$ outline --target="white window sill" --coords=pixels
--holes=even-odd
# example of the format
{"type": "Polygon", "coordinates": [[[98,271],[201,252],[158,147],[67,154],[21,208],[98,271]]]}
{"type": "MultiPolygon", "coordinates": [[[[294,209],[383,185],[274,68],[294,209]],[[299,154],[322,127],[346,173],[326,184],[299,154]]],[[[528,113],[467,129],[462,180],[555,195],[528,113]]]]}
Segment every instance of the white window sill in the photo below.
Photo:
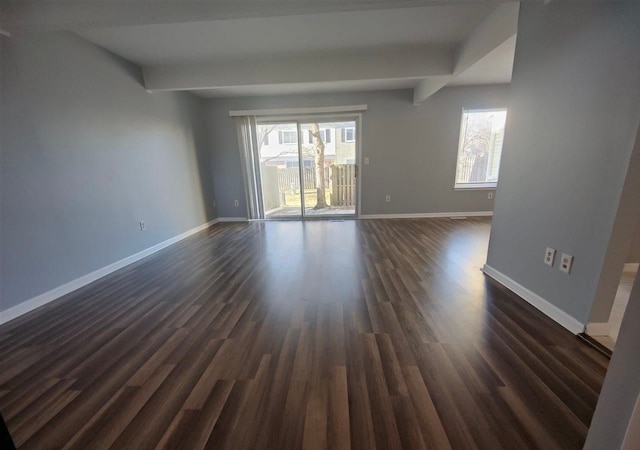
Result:
{"type": "Polygon", "coordinates": [[[455,185],[454,188],[455,191],[459,191],[480,190],[496,190],[497,183],[483,183],[481,184],[467,184],[455,185]]]}

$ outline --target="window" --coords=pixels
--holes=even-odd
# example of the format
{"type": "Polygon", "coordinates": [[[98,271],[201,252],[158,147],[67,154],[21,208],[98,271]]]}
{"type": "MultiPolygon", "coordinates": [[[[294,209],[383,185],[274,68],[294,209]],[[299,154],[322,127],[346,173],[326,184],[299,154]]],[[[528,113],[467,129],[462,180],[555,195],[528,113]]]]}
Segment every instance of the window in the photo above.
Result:
{"type": "Polygon", "coordinates": [[[264,145],[269,145],[269,133],[265,133],[262,139],[263,146],[264,145]]]}
{"type": "Polygon", "coordinates": [[[491,188],[496,187],[503,143],[507,109],[481,110],[470,110],[464,109],[462,117],[455,183],[455,189],[491,188]]]}
{"type": "Polygon", "coordinates": [[[355,128],[353,127],[350,127],[342,129],[342,138],[343,142],[354,142],[355,140],[355,128]]]}
{"type": "MultiPolygon", "coordinates": [[[[331,130],[329,129],[321,129],[320,132],[320,137],[323,143],[330,143],[331,141],[331,130]]],[[[310,130],[309,130],[308,135],[308,143],[311,144],[313,143],[313,137],[310,130]]]]}
{"type": "Polygon", "coordinates": [[[279,143],[282,144],[296,144],[297,142],[297,131],[291,130],[288,130],[284,131],[279,131],[279,143]]]}

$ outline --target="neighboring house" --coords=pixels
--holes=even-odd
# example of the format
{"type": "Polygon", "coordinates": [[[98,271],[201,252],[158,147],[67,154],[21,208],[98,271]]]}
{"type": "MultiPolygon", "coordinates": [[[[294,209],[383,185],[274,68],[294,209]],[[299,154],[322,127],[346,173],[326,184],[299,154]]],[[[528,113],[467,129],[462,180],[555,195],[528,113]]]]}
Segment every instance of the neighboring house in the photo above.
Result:
{"type": "MultiPolygon", "coordinates": [[[[290,168],[298,166],[298,144],[297,127],[293,124],[266,124],[258,126],[258,134],[260,161],[267,165],[290,168]]],[[[325,146],[325,165],[338,164],[355,164],[355,128],[351,122],[321,124],[320,134],[325,146]]],[[[304,167],[313,167],[315,163],[313,152],[313,139],[308,129],[303,128],[301,133],[304,167]]]]}
{"type": "Polygon", "coordinates": [[[336,164],[355,164],[355,154],[356,130],[354,122],[348,122],[346,123],[340,123],[336,124],[335,132],[336,140],[336,164]]]}

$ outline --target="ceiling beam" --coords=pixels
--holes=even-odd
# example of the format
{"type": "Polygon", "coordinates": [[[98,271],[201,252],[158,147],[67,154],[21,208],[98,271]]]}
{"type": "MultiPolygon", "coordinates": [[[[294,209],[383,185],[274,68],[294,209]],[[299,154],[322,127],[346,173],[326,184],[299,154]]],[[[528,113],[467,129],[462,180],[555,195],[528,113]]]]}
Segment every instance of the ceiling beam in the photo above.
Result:
{"type": "Polygon", "coordinates": [[[475,28],[463,42],[458,49],[454,69],[454,75],[460,74],[506,41],[517,33],[519,10],[519,2],[502,3],[475,28]]]}
{"type": "Polygon", "coordinates": [[[439,76],[425,79],[420,81],[414,89],[413,105],[418,105],[422,104],[425,100],[437,92],[445,86],[452,80],[452,76],[439,76]]]}
{"type": "Polygon", "coordinates": [[[371,51],[353,51],[328,54],[319,54],[311,52],[307,55],[294,57],[229,61],[217,64],[204,64],[143,67],[145,88],[150,91],[211,89],[244,86],[354,81],[407,79],[418,79],[435,76],[450,75],[453,64],[454,49],[447,47],[414,46],[408,47],[371,51]]]}
{"type": "Polygon", "coordinates": [[[420,104],[444,87],[458,76],[480,61],[498,47],[517,34],[517,25],[519,13],[519,2],[508,2],[499,4],[492,13],[485,18],[467,37],[460,45],[455,53],[455,59],[452,73],[450,77],[442,77],[428,78],[421,81],[414,90],[414,105],[420,104]]]}

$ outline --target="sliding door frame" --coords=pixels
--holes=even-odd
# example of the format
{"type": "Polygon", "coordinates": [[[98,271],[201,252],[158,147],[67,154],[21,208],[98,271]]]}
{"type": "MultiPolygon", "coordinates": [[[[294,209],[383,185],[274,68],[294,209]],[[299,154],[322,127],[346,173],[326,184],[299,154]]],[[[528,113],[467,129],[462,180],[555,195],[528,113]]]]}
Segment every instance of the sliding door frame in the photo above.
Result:
{"type": "MultiPolygon", "coordinates": [[[[362,182],[362,112],[354,113],[306,114],[279,116],[260,116],[256,117],[256,125],[263,123],[296,123],[298,136],[298,150],[301,205],[301,215],[289,218],[284,216],[266,220],[301,220],[344,219],[358,219],[361,214],[362,182]],[[356,203],[353,215],[336,214],[316,215],[310,216],[305,214],[304,191],[304,171],[302,155],[302,141],[301,124],[313,122],[323,123],[330,122],[337,122],[339,121],[354,121],[356,125],[356,134],[357,136],[355,148],[356,156],[356,203]]],[[[261,206],[264,214],[264,205],[261,206]]]]}
{"type": "Polygon", "coordinates": [[[262,195],[262,184],[260,164],[260,150],[256,144],[253,151],[256,163],[254,169],[257,173],[259,178],[259,188],[261,215],[265,217],[258,220],[300,220],[304,218],[304,203],[302,171],[299,169],[302,165],[301,160],[301,142],[300,123],[293,119],[287,119],[264,116],[265,117],[257,117],[254,124],[256,137],[257,135],[257,127],[261,124],[296,124],[297,136],[297,148],[299,172],[299,185],[301,200],[301,207],[299,215],[285,216],[276,216],[272,219],[268,219],[265,213],[263,196],[262,195]]]}

